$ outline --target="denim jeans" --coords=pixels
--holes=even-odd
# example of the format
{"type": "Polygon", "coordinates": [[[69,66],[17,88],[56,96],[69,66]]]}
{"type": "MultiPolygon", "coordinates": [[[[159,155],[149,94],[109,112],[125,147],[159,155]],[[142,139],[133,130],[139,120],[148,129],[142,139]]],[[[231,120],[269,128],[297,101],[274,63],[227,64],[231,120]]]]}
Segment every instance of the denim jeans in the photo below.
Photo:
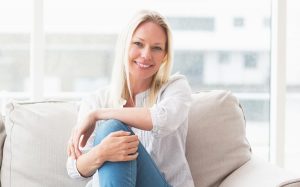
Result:
{"type": "MultiPolygon", "coordinates": [[[[100,187],[170,187],[150,156],[141,143],[139,143],[138,148],[138,152],[139,154],[136,160],[120,162],[112,162],[106,161],[98,170],[100,187]]],[[[108,120],[108,121],[101,123],[96,130],[96,136],[94,141],[94,145],[98,144],[108,135],[112,132],[119,131],[121,130],[131,132],[131,134],[134,134],[132,130],[125,124],[117,120],[108,120]]]]}

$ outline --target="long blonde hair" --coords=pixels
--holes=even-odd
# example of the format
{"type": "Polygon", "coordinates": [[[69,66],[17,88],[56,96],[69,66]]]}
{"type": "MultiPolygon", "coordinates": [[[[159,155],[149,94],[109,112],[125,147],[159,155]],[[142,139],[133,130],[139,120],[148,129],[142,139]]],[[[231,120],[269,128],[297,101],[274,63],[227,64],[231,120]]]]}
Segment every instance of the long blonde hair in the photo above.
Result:
{"type": "Polygon", "coordinates": [[[157,95],[162,85],[168,81],[170,76],[173,63],[172,40],[172,36],[170,27],[165,18],[157,12],[153,11],[146,10],[142,10],[136,14],[127,27],[119,36],[117,43],[115,60],[111,79],[110,102],[113,107],[118,107],[122,98],[126,100],[133,99],[130,87],[129,73],[128,66],[128,53],[132,38],[132,36],[136,29],[143,23],[148,22],[152,22],[162,27],[165,32],[167,37],[166,48],[166,55],[157,73],[153,77],[153,79],[151,83],[149,96],[146,102],[146,106],[151,106],[155,104],[157,95]]]}

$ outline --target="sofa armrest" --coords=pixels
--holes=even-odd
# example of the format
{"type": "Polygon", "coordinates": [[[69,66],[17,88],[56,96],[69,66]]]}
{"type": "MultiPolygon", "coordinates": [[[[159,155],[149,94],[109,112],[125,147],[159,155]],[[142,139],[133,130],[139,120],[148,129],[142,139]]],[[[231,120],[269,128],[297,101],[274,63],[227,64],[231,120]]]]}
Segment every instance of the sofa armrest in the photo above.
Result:
{"type": "Polygon", "coordinates": [[[281,187],[299,187],[300,185],[300,178],[295,179],[291,180],[281,183],[280,186],[281,187]]]}
{"type": "Polygon", "coordinates": [[[229,175],[221,184],[220,187],[254,187],[252,186],[259,187],[285,187],[300,186],[299,175],[298,177],[294,174],[288,172],[283,169],[273,165],[265,161],[254,156],[242,166],[229,175]]]}

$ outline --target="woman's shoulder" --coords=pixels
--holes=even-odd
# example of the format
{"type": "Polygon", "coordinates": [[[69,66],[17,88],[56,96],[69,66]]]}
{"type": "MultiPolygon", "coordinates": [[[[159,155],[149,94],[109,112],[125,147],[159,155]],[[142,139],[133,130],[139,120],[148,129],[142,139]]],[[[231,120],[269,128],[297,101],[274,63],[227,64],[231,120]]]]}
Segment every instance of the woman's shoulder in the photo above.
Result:
{"type": "Polygon", "coordinates": [[[179,89],[188,88],[190,87],[187,79],[184,75],[178,73],[174,73],[176,74],[171,75],[168,81],[162,86],[162,90],[172,87],[173,88],[174,86],[174,89],[179,89]]]}
{"type": "Polygon", "coordinates": [[[160,95],[166,93],[173,93],[184,92],[188,94],[191,93],[191,89],[187,79],[184,75],[177,73],[172,75],[171,74],[170,78],[161,88],[158,95],[160,95]]]}
{"type": "Polygon", "coordinates": [[[166,83],[168,84],[176,82],[181,81],[187,82],[187,79],[185,75],[178,73],[174,73],[176,74],[171,75],[169,81],[166,83]]]}

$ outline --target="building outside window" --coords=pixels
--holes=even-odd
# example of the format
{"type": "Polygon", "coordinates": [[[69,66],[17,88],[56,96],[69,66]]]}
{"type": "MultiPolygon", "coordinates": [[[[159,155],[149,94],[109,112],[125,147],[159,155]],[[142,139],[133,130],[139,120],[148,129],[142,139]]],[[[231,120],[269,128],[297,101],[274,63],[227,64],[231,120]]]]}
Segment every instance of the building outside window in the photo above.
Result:
{"type": "Polygon", "coordinates": [[[245,22],[244,19],[245,18],[240,17],[236,17],[233,19],[233,23],[234,27],[244,27],[244,23],[245,25],[244,21],[245,22]]]}
{"type": "Polygon", "coordinates": [[[252,54],[248,53],[249,54],[244,54],[244,67],[248,69],[255,69],[257,66],[257,58],[256,54],[252,54]]]}

